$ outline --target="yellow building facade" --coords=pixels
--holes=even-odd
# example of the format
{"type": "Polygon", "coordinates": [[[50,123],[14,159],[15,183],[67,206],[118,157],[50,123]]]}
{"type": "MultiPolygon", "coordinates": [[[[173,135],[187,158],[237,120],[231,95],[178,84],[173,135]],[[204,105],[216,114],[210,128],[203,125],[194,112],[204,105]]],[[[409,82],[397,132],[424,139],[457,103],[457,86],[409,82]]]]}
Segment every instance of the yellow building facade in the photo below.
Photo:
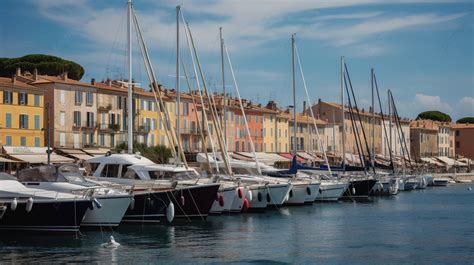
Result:
{"type": "Polygon", "coordinates": [[[34,87],[22,82],[15,77],[10,78],[0,78],[0,146],[15,146],[40,147],[44,147],[44,134],[42,130],[44,126],[44,93],[43,89],[34,87]]]}

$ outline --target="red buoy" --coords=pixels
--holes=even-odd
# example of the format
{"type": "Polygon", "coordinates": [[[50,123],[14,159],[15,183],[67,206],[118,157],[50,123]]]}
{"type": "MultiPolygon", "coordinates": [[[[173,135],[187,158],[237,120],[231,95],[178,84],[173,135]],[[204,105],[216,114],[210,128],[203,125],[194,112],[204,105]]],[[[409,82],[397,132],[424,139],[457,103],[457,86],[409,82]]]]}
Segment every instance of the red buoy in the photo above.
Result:
{"type": "Polygon", "coordinates": [[[219,195],[219,204],[222,208],[224,205],[224,197],[221,195],[219,195]]]}
{"type": "Polygon", "coordinates": [[[243,211],[247,211],[249,207],[249,203],[247,199],[244,199],[243,207],[243,211]]]}

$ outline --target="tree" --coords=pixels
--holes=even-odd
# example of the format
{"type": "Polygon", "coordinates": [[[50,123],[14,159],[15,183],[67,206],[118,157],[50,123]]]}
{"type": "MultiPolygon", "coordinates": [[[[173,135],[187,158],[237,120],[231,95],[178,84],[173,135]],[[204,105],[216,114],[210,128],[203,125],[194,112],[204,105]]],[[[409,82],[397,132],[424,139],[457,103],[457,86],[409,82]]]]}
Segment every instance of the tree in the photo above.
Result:
{"type": "Polygon", "coordinates": [[[466,117],[459,119],[455,122],[459,124],[459,123],[466,124],[464,123],[474,124],[474,117],[466,117]]]}
{"type": "Polygon", "coordinates": [[[68,72],[68,78],[76,80],[80,80],[84,74],[84,68],[80,65],[75,62],[66,60],[55,56],[40,54],[30,54],[22,57],[16,58],[0,58],[0,76],[6,77],[10,77],[15,74],[17,68],[21,68],[22,71],[26,71],[33,72],[34,69],[37,69],[39,74],[52,75],[59,75],[65,72],[68,72]]]}
{"type": "MultiPolygon", "coordinates": [[[[145,144],[136,142],[134,142],[133,146],[134,144],[133,152],[139,152],[145,157],[156,163],[160,164],[167,163],[169,159],[172,155],[171,149],[163,145],[161,145],[149,147],[145,144]]],[[[127,143],[123,142],[115,147],[115,152],[127,151],[128,147],[127,143]]]]}
{"type": "Polygon", "coordinates": [[[435,121],[446,122],[450,122],[452,121],[451,117],[447,114],[439,111],[426,111],[419,114],[416,119],[418,120],[421,119],[427,119],[435,121]]]}

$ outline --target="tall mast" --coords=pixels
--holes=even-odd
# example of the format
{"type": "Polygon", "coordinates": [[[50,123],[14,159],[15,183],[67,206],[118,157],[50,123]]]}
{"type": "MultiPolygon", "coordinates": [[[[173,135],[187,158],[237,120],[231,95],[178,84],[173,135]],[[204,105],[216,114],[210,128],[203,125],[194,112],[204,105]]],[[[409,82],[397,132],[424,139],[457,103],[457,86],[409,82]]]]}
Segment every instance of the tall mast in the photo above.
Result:
{"type": "Polygon", "coordinates": [[[294,127],[293,137],[294,156],[298,155],[297,154],[297,137],[296,139],[297,122],[296,117],[297,119],[296,112],[296,89],[295,68],[295,34],[292,34],[291,40],[292,42],[292,77],[293,97],[293,111],[294,123],[293,127],[294,127]]]}
{"type": "Polygon", "coordinates": [[[372,102],[372,144],[372,153],[371,162],[373,166],[375,163],[375,119],[374,100],[374,70],[375,69],[371,68],[371,84],[372,102]]]}
{"type": "MultiPolygon", "coordinates": [[[[389,140],[390,146],[393,148],[389,149],[390,154],[393,151],[390,149],[393,149],[395,150],[395,147],[393,147],[392,140],[392,125],[391,106],[390,95],[390,91],[389,89],[387,93],[388,97],[388,104],[389,114],[388,112],[389,118],[389,135],[390,139],[389,140]]],[[[396,154],[396,150],[394,154],[395,156],[396,154]]]]}
{"type": "Polygon", "coordinates": [[[222,28],[221,26],[219,29],[220,36],[221,60],[222,83],[223,95],[223,119],[224,139],[224,143],[227,147],[227,133],[226,114],[227,110],[226,93],[225,81],[224,64],[224,42],[222,28]]]}
{"type": "MultiPolygon", "coordinates": [[[[176,135],[177,141],[180,141],[180,59],[179,38],[179,30],[180,22],[179,24],[180,16],[180,5],[176,6],[176,82],[177,104],[177,108],[176,106],[177,112],[177,117],[176,128],[177,126],[176,135]]],[[[180,161],[180,157],[178,154],[177,159],[178,164],[180,161]]]]}
{"type": "Polygon", "coordinates": [[[127,28],[127,43],[128,41],[127,50],[128,72],[128,99],[127,97],[128,105],[128,134],[128,153],[133,153],[133,125],[134,127],[133,120],[133,105],[132,74],[132,46],[131,42],[132,18],[132,1],[128,0],[127,5],[128,5],[127,20],[128,23],[127,28]]]}
{"type": "Polygon", "coordinates": [[[345,135],[346,131],[345,122],[345,114],[344,95],[344,75],[345,77],[344,68],[344,56],[342,56],[341,59],[340,79],[341,97],[341,102],[342,110],[341,108],[342,122],[342,167],[344,171],[345,169],[345,135]]]}

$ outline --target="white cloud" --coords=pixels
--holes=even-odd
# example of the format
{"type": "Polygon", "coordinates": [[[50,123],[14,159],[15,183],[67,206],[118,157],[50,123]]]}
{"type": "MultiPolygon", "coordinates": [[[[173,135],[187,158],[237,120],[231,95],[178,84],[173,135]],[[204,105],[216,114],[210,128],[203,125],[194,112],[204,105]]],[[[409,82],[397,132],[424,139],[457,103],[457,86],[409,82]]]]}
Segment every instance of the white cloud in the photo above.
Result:
{"type": "Polygon", "coordinates": [[[414,108],[419,111],[438,110],[444,112],[450,113],[453,110],[451,106],[447,103],[443,101],[442,100],[440,96],[434,96],[417,93],[415,96],[413,103],[412,103],[414,108]]]}
{"type": "Polygon", "coordinates": [[[456,109],[459,117],[472,116],[470,117],[474,116],[474,97],[466,96],[460,100],[458,105],[456,109]]]}

